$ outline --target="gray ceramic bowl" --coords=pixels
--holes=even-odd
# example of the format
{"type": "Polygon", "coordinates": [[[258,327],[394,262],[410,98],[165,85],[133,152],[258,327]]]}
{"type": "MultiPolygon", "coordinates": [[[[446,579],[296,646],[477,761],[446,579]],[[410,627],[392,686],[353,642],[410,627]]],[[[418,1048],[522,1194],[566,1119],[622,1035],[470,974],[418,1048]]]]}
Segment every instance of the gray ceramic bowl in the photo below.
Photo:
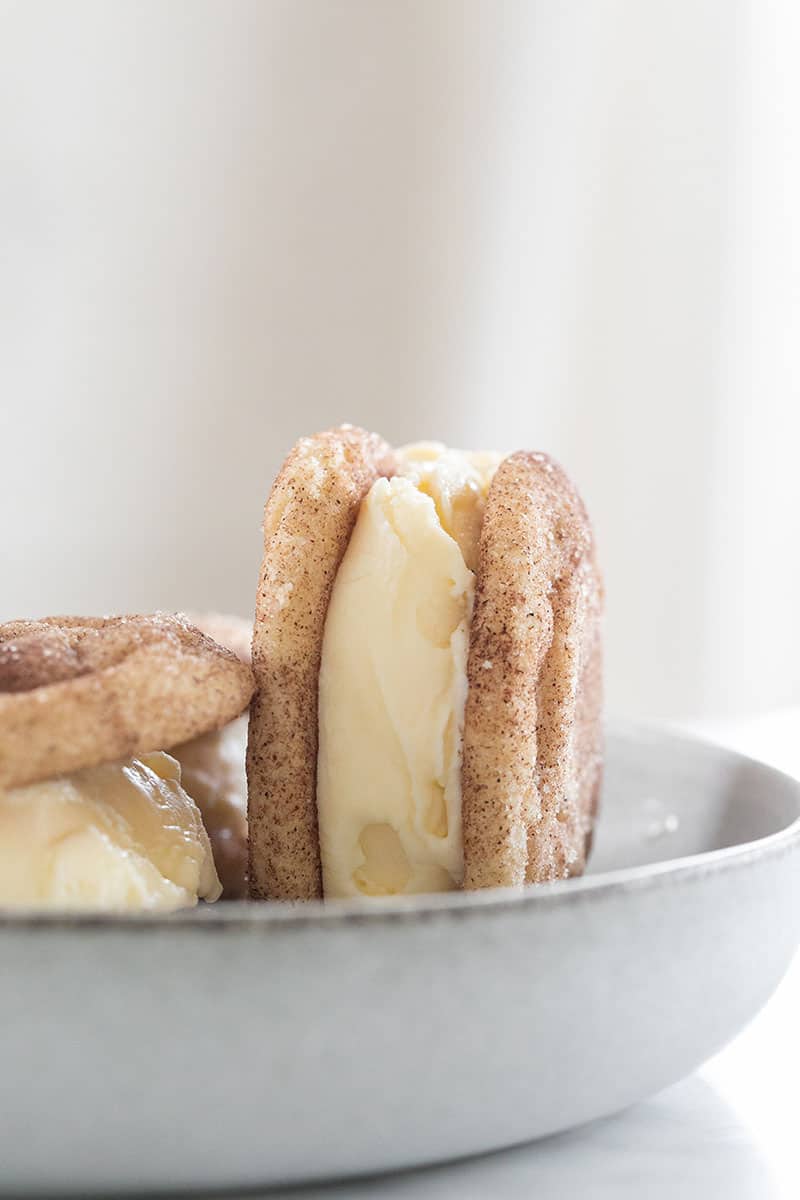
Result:
{"type": "Polygon", "coordinates": [[[429,1163],[538,1137],[613,1112],[675,1081],[721,1047],[765,1003],[787,966],[800,933],[800,786],[778,772],[721,749],[659,732],[619,727],[610,735],[604,805],[590,874],[583,879],[512,894],[501,892],[354,905],[218,905],[169,918],[75,919],[8,916],[0,921],[3,986],[0,993],[0,1179],[6,1191],[102,1193],[152,1189],[249,1187],[429,1163]]]}

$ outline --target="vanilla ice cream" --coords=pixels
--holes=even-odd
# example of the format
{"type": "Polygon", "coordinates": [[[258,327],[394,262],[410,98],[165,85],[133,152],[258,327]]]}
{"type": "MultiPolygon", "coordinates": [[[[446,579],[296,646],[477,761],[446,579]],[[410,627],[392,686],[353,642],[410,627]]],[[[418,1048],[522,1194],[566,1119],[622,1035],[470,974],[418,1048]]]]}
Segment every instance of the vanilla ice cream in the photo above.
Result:
{"type": "Polygon", "coordinates": [[[83,769],[72,774],[0,792],[0,906],[70,910],[172,910],[196,904],[197,898],[216,899],[221,891],[214,865],[210,845],[199,811],[181,786],[179,763],[164,753],[153,753],[123,762],[83,769]]]}
{"type": "Polygon", "coordinates": [[[364,499],[351,540],[336,577],[326,619],[319,684],[319,736],[317,795],[324,896],[393,895],[458,888],[463,876],[460,773],[469,633],[482,517],[488,486],[501,456],[462,453],[426,443],[400,450],[398,475],[377,481],[364,499]]]}

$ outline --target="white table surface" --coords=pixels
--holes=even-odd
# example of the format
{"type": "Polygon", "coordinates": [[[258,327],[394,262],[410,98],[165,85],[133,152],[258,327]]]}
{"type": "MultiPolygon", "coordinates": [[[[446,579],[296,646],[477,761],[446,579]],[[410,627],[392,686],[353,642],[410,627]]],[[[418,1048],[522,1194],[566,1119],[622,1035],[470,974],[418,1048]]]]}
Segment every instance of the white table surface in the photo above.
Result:
{"type": "MultiPolygon", "coordinates": [[[[286,1193],[293,1200],[404,1200],[413,1196],[433,1200],[545,1200],[578,1197],[593,1200],[799,1200],[800,1189],[800,954],[768,1005],[734,1042],[690,1078],[620,1115],[559,1136],[511,1150],[427,1170],[331,1185],[294,1189],[286,1193]]],[[[750,721],[696,723],[690,728],[800,776],[800,709],[750,721]]]]}

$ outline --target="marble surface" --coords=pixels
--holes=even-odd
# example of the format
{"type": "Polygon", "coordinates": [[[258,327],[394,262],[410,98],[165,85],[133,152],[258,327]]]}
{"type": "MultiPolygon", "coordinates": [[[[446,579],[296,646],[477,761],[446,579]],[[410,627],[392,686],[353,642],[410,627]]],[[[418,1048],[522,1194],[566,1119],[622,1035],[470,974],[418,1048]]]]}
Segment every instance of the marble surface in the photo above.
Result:
{"type": "MultiPolygon", "coordinates": [[[[265,1197],[285,1194],[293,1200],[403,1200],[424,1196],[425,1200],[465,1200],[486,1196],[498,1200],[551,1200],[578,1195],[593,1200],[717,1200],[795,1200],[800,1194],[800,1137],[796,1128],[800,1096],[800,954],[778,990],[748,1029],[695,1075],[622,1114],[569,1133],[507,1151],[439,1167],[378,1178],[265,1193],[265,1197]]],[[[800,710],[751,721],[685,726],[800,775],[800,710]]]]}

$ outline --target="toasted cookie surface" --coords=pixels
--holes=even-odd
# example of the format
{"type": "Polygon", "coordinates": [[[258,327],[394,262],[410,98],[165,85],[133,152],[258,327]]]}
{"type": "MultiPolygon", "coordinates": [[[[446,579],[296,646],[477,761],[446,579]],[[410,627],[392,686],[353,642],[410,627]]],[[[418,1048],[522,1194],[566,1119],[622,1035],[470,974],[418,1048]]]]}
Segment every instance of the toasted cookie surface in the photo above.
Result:
{"type": "Polygon", "coordinates": [[[246,708],[254,687],[250,667],[177,615],[159,614],[101,618],[53,617],[35,621],[16,621],[0,626],[0,787],[15,786],[168,746],[224,725],[246,708]]]}
{"type": "Polygon", "coordinates": [[[562,878],[583,869],[600,782],[602,762],[600,628],[602,589],[590,524],[580,498],[561,468],[543,454],[520,452],[506,458],[496,472],[487,497],[480,543],[475,603],[470,638],[462,768],[462,788],[465,888],[509,886],[562,878]]]}
{"type": "Polygon", "coordinates": [[[392,450],[377,436],[346,426],[300,440],[286,459],[267,500],[264,516],[264,553],[257,595],[251,658],[257,686],[250,717],[247,758],[250,853],[249,876],[251,894],[256,898],[311,899],[322,895],[316,796],[318,729],[317,697],[323,634],[330,592],[364,497],[377,478],[394,473],[392,450]]]}

